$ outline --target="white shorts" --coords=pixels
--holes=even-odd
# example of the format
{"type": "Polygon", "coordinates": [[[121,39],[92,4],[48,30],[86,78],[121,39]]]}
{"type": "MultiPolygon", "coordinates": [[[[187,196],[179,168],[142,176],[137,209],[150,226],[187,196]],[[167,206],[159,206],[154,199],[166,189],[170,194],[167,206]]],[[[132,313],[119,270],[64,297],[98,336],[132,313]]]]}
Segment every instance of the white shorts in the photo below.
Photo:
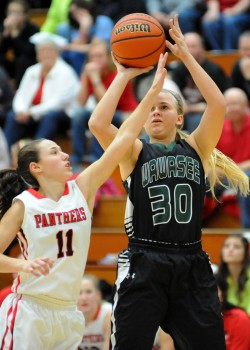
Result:
{"type": "Polygon", "coordinates": [[[10,294],[4,301],[0,309],[0,350],[7,350],[76,350],[82,340],[85,324],[82,312],[78,310],[76,306],[71,306],[67,308],[57,306],[53,307],[52,305],[38,302],[34,302],[34,298],[26,297],[14,294],[10,294]]]}

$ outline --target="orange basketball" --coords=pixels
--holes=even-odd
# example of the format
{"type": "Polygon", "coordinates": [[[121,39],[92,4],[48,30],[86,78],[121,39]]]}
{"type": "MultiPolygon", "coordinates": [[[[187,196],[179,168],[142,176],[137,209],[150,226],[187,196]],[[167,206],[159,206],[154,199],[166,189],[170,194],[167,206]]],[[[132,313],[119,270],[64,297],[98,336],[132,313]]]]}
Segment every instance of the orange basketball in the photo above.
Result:
{"type": "Polygon", "coordinates": [[[143,13],[132,13],[121,18],[115,25],[112,31],[110,42],[112,51],[114,56],[118,62],[127,67],[138,67],[142,68],[154,65],[158,62],[159,57],[161,53],[165,52],[165,40],[166,40],[164,31],[160,23],[153,17],[143,13]]]}

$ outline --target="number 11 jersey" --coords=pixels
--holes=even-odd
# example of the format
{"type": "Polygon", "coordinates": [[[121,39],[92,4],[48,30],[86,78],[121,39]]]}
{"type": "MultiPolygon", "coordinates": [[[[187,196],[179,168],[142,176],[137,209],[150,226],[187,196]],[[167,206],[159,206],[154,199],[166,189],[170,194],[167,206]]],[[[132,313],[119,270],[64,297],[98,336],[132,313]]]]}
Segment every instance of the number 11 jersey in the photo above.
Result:
{"type": "Polygon", "coordinates": [[[85,198],[74,180],[66,182],[65,190],[61,198],[57,201],[45,197],[33,189],[28,189],[16,197],[13,201],[21,200],[25,205],[24,217],[20,232],[17,235],[22,252],[25,259],[34,259],[40,257],[49,257],[55,261],[48,275],[36,277],[28,273],[20,273],[13,283],[13,291],[17,293],[31,296],[57,304],[64,305],[75,305],[79,293],[81,280],[85,268],[89,246],[92,218],[85,198]]]}

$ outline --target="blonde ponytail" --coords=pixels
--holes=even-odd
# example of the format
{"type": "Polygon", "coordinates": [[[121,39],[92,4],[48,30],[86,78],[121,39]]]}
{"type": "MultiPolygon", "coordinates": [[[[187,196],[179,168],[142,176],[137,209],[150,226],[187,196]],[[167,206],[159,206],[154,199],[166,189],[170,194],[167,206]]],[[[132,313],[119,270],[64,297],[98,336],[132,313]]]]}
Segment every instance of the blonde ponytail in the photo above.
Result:
{"type": "MultiPolygon", "coordinates": [[[[249,193],[249,178],[239,167],[233,160],[215,148],[210,157],[209,160],[210,169],[208,178],[211,192],[212,196],[216,199],[215,191],[214,190],[216,185],[220,185],[227,189],[233,189],[237,193],[243,196],[247,196],[249,193]],[[225,185],[225,179],[229,182],[225,185]]],[[[183,102],[179,94],[171,90],[166,89],[162,89],[162,91],[170,94],[174,97],[176,105],[177,113],[183,115],[184,111],[183,102]]],[[[178,139],[182,138],[183,139],[187,138],[189,135],[181,130],[181,127],[177,132],[176,138],[178,139]]]]}

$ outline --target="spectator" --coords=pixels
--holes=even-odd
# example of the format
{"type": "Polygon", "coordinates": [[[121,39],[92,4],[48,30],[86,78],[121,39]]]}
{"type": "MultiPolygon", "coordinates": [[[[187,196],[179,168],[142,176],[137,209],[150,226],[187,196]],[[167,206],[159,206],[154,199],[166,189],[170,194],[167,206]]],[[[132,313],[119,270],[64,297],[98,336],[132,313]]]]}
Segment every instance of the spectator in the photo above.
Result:
{"type": "Polygon", "coordinates": [[[182,0],[145,0],[147,11],[148,13],[159,21],[163,27],[165,31],[167,38],[169,38],[168,29],[169,31],[169,19],[173,17],[178,12],[180,26],[183,33],[192,32],[200,32],[200,19],[205,10],[205,0],[188,0],[190,1],[182,0]]]}
{"type": "Polygon", "coordinates": [[[207,10],[202,19],[202,26],[203,34],[208,44],[210,49],[215,50],[236,50],[238,45],[238,41],[239,35],[249,27],[250,17],[250,4],[248,0],[233,0],[229,1],[225,0],[207,0],[207,10]]]}
{"type": "Polygon", "coordinates": [[[226,296],[226,285],[225,281],[221,280],[216,276],[218,287],[219,298],[221,302],[223,318],[224,322],[224,329],[226,345],[226,350],[245,350],[250,349],[250,319],[248,315],[245,310],[234,305],[228,302],[226,296]]]}
{"type": "Polygon", "coordinates": [[[57,26],[60,24],[68,21],[68,16],[69,6],[71,2],[71,0],[52,0],[47,14],[46,19],[41,28],[41,31],[48,32],[54,34],[56,34],[57,26]]]}
{"type": "Polygon", "coordinates": [[[112,304],[104,300],[103,302],[98,279],[93,275],[84,275],[81,282],[80,293],[77,303],[78,309],[82,311],[85,319],[85,328],[83,338],[78,350],[92,349],[109,350],[109,342],[111,331],[111,318],[112,304]]]}
{"type": "Polygon", "coordinates": [[[28,68],[22,80],[19,88],[13,100],[13,110],[8,115],[4,129],[5,134],[9,147],[17,141],[25,137],[46,138],[54,138],[58,132],[67,130],[70,126],[70,114],[76,103],[76,96],[79,90],[79,81],[77,76],[73,69],[59,57],[59,47],[63,44],[65,44],[65,40],[59,36],[47,33],[36,33],[31,39],[36,45],[38,63],[28,68]]]}
{"type": "MultiPolygon", "coordinates": [[[[72,162],[82,164],[84,155],[86,157],[86,144],[85,131],[88,130],[88,121],[96,104],[102,97],[113,80],[117,73],[112,61],[108,44],[102,40],[94,40],[90,46],[88,56],[88,61],[85,66],[81,76],[81,87],[78,99],[82,107],[77,110],[72,117],[72,143],[73,153],[71,157],[72,162]],[[87,107],[87,102],[91,96],[92,98],[92,106],[87,107]]],[[[114,116],[115,123],[118,127],[125,118],[125,113],[133,111],[138,104],[134,94],[133,88],[131,82],[127,86],[120,100],[114,116]]],[[[103,151],[96,139],[93,139],[93,149],[90,161],[92,161],[100,157],[103,151]]]]}
{"type": "MultiPolygon", "coordinates": [[[[224,94],[227,106],[224,123],[221,136],[216,147],[227,156],[234,160],[241,169],[250,177],[250,116],[248,99],[244,91],[238,88],[230,88],[225,91],[224,94]]],[[[238,196],[239,206],[240,206],[241,224],[241,228],[250,228],[250,194],[246,197],[238,196]]]]}
{"type": "Polygon", "coordinates": [[[250,100],[250,30],[243,32],[239,37],[239,42],[238,47],[241,58],[234,64],[231,75],[232,86],[237,87],[243,90],[247,94],[248,100],[249,102],[250,100]]]}
{"type": "Polygon", "coordinates": [[[97,3],[93,0],[72,0],[69,9],[68,18],[69,16],[69,23],[62,23],[57,28],[57,34],[62,36],[67,39],[69,43],[63,53],[63,57],[67,62],[71,64],[78,74],[80,75],[89,47],[90,41],[96,38],[105,40],[109,43],[111,34],[113,27],[113,21],[107,16],[97,14],[97,3]]]}
{"type": "Polygon", "coordinates": [[[35,64],[36,60],[35,49],[33,44],[28,40],[32,35],[39,31],[39,28],[34,24],[30,22],[28,18],[29,6],[25,0],[11,0],[7,6],[7,13],[2,25],[0,45],[0,63],[6,70],[10,78],[14,80],[15,87],[18,87],[25,71],[31,65],[35,64]]]}
{"type": "Polygon", "coordinates": [[[242,234],[238,233],[234,233],[229,235],[224,241],[221,251],[221,257],[218,269],[217,277],[223,287],[222,290],[227,301],[237,306],[243,308],[250,316],[250,271],[249,248],[248,242],[246,238],[244,238],[242,234]]]}
{"type": "MultiPolygon", "coordinates": [[[[172,69],[171,74],[173,79],[179,87],[186,103],[185,109],[184,128],[187,131],[191,133],[198,125],[202,115],[205,110],[206,106],[205,100],[196,85],[190,73],[182,62],[178,62],[172,69]]],[[[206,52],[202,38],[198,33],[191,32],[184,35],[186,43],[190,52],[196,60],[215,82],[222,92],[229,87],[229,80],[219,65],[206,58],[206,52]]]]}
{"type": "MultiPolygon", "coordinates": [[[[92,349],[105,350],[109,350],[109,343],[111,332],[111,318],[112,304],[104,300],[100,289],[100,281],[93,275],[88,275],[84,275],[81,283],[80,292],[77,303],[78,309],[82,311],[85,319],[85,328],[82,342],[79,347],[79,350],[92,349]]],[[[174,350],[173,341],[169,335],[159,329],[156,335],[153,348],[152,350],[174,350]]]]}
{"type": "Polygon", "coordinates": [[[7,114],[7,113],[11,108],[14,95],[13,87],[12,86],[6,73],[4,69],[0,66],[0,127],[4,126],[7,114]]]}

